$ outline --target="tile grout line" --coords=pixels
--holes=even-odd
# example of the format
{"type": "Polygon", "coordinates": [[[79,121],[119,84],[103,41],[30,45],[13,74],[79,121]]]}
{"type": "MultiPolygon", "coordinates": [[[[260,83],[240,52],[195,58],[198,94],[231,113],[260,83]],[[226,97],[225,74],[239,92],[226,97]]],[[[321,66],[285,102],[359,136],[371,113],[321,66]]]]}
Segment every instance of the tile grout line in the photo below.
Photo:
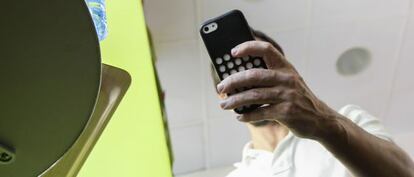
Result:
{"type": "Polygon", "coordinates": [[[197,126],[199,126],[204,122],[201,120],[195,120],[191,121],[187,121],[173,124],[170,124],[170,129],[173,130],[177,129],[186,128],[197,126]]]}
{"type": "MultiPolygon", "coordinates": [[[[203,145],[204,151],[204,167],[205,169],[209,169],[211,168],[210,161],[210,146],[209,127],[207,113],[207,104],[206,89],[205,91],[206,85],[206,81],[205,79],[201,79],[202,94],[201,96],[202,104],[201,102],[202,108],[202,115],[203,129],[204,147],[203,145]]],[[[203,63],[204,63],[202,51],[203,49],[202,45],[200,45],[201,41],[199,37],[195,37],[198,43],[199,53],[199,60],[201,61],[201,65],[202,65],[200,69],[201,73],[200,74],[200,78],[203,78],[204,74],[208,71],[206,71],[206,67],[203,67],[203,63]]],[[[203,0],[196,0],[194,1],[195,17],[195,24],[198,25],[201,21],[201,1],[203,0]]],[[[195,36],[198,36],[198,27],[195,31],[195,36]]]]}
{"type": "Polygon", "coordinates": [[[190,42],[197,41],[199,40],[195,37],[188,37],[184,38],[170,39],[165,39],[159,40],[161,39],[155,40],[154,39],[154,43],[169,43],[184,42],[190,42]]]}
{"type": "Polygon", "coordinates": [[[406,41],[404,37],[407,35],[407,31],[408,25],[411,19],[412,14],[413,14],[410,10],[414,8],[413,3],[412,1],[409,1],[408,10],[405,21],[402,25],[402,29],[399,36],[400,40],[398,45],[396,55],[395,53],[396,60],[394,63],[391,82],[390,83],[390,88],[386,101],[385,110],[382,114],[383,116],[382,121],[385,123],[388,119],[389,112],[390,110],[393,93],[395,88],[396,80],[398,73],[398,69],[402,59],[401,58],[405,41],[406,41]]]}
{"type": "Polygon", "coordinates": [[[309,70],[308,66],[310,55],[310,45],[312,34],[312,27],[313,9],[312,0],[309,0],[307,1],[308,5],[307,10],[308,16],[306,20],[305,28],[306,34],[305,38],[303,42],[305,43],[305,53],[304,60],[306,60],[302,63],[304,63],[303,69],[304,68],[302,75],[305,75],[305,77],[309,78],[308,74],[309,70]]]}

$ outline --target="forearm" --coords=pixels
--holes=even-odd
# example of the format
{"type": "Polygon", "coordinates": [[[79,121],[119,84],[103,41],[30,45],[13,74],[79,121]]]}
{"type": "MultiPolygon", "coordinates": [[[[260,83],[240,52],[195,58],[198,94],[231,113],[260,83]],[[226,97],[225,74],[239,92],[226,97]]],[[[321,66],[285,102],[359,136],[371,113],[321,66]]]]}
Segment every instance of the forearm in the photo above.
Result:
{"type": "Polygon", "coordinates": [[[394,144],[371,135],[360,128],[351,121],[335,112],[328,106],[318,99],[308,87],[300,75],[284,56],[275,48],[270,43],[261,41],[249,41],[241,44],[232,49],[231,53],[233,57],[257,56],[262,57],[265,61],[267,69],[252,69],[237,73],[231,75],[217,85],[217,90],[220,94],[233,93],[242,88],[253,88],[236,94],[232,94],[220,102],[221,107],[228,110],[237,108],[242,106],[256,104],[266,104],[267,106],[258,108],[254,111],[237,116],[239,121],[247,122],[251,122],[263,120],[274,120],[284,125],[297,136],[305,138],[315,139],[320,142],[341,161],[355,174],[362,177],[410,177],[414,176],[413,167],[413,163],[407,155],[399,148],[394,144]]]}
{"type": "Polygon", "coordinates": [[[331,122],[326,123],[324,129],[329,131],[322,133],[318,140],[323,145],[338,159],[356,176],[361,177],[414,177],[414,165],[412,161],[406,153],[393,143],[377,137],[365,131],[348,119],[338,114],[331,122]]]}

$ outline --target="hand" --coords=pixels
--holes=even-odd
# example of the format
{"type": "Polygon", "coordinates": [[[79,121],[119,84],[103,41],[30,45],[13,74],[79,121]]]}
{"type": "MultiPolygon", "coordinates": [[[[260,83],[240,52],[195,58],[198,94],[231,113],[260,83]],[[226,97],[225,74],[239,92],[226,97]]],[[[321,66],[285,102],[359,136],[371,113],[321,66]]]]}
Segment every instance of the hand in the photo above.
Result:
{"type": "Polygon", "coordinates": [[[236,89],[247,87],[253,87],[253,89],[248,90],[231,95],[224,99],[220,104],[223,109],[233,109],[244,105],[259,104],[265,104],[269,106],[261,107],[252,112],[243,114],[238,116],[239,120],[245,122],[264,120],[275,120],[285,125],[294,133],[298,136],[306,138],[317,139],[324,135],[327,127],[337,125],[333,123],[338,113],[330,108],[315,96],[307,86],[302,78],[292,65],[286,59],[280,52],[269,43],[261,41],[248,41],[235,47],[231,52],[234,57],[253,56],[258,56],[263,57],[268,69],[254,69],[248,70],[231,75],[217,85],[217,90],[221,93],[234,93],[236,89]]]}

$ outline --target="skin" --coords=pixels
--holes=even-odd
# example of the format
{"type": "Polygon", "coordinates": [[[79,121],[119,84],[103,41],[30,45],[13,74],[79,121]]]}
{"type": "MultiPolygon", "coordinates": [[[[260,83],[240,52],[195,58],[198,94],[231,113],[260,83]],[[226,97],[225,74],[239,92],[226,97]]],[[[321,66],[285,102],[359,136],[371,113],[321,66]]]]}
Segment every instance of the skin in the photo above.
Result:
{"type": "Polygon", "coordinates": [[[251,140],[252,148],[266,151],[273,152],[280,141],[282,141],[284,137],[288,134],[289,131],[288,128],[282,125],[275,121],[266,125],[258,127],[253,125],[249,123],[246,124],[249,130],[251,136],[251,140]]]}
{"type": "MultiPolygon", "coordinates": [[[[297,136],[318,141],[349,169],[355,176],[364,177],[414,177],[414,166],[413,162],[405,152],[392,142],[386,141],[370,134],[362,129],[347,118],[342,116],[319,99],[313,94],[297,71],[270,43],[262,41],[249,41],[236,46],[231,52],[234,57],[253,56],[258,56],[263,57],[269,69],[253,69],[237,73],[230,76],[225,79],[217,85],[217,89],[220,94],[234,93],[235,89],[252,86],[256,88],[237,93],[225,98],[221,101],[220,105],[223,109],[230,110],[244,105],[257,104],[269,104],[269,106],[262,107],[252,112],[244,114],[238,116],[238,121],[247,122],[262,120],[274,120],[286,127],[297,136]]],[[[277,140],[273,142],[262,143],[267,140],[256,137],[256,145],[262,144],[264,149],[269,149],[269,147],[276,146],[283,135],[278,128],[275,128],[274,138],[267,138],[277,140]]],[[[257,135],[268,135],[268,132],[255,131],[257,135]]],[[[254,133],[251,138],[255,138],[254,133]]]]}

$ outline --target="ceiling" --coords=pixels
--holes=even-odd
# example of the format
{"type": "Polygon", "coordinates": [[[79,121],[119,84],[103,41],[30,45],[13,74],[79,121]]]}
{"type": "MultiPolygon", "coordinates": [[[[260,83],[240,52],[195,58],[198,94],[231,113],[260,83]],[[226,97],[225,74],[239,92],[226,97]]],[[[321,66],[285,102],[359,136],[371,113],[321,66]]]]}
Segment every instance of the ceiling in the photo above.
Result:
{"type": "Polygon", "coordinates": [[[382,120],[388,129],[404,147],[414,154],[414,143],[406,143],[408,134],[414,131],[411,126],[414,122],[413,116],[414,112],[410,103],[414,98],[414,81],[411,66],[414,66],[414,11],[413,2],[409,0],[367,0],[363,1],[355,0],[288,0],[178,0],[173,1],[151,0],[145,2],[145,16],[153,37],[158,60],[157,65],[163,87],[166,92],[166,102],[177,159],[175,170],[177,174],[196,170],[231,164],[239,159],[242,146],[250,138],[242,124],[235,122],[233,113],[220,110],[210,77],[209,60],[198,35],[199,25],[208,18],[212,18],[232,9],[242,10],[251,26],[268,34],[281,44],[289,59],[303,76],[313,91],[323,100],[336,109],[348,104],[358,104],[382,120]],[[344,76],[338,73],[336,67],[337,60],[343,52],[355,47],[367,50],[371,55],[371,61],[367,68],[356,75],[344,76]]]}

